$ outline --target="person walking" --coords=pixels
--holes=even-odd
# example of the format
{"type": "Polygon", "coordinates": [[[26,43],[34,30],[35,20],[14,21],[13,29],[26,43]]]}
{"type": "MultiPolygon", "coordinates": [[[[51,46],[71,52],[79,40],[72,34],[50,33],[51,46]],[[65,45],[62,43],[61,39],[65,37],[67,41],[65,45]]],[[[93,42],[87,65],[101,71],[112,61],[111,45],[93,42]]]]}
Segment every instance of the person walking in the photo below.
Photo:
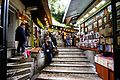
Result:
{"type": "Polygon", "coordinates": [[[27,37],[26,38],[25,27],[25,23],[22,22],[18,28],[17,26],[15,37],[15,41],[18,41],[17,52],[18,53],[20,54],[20,52],[23,53],[25,52],[25,45],[27,37]],[[21,48],[21,52],[20,50],[21,48]]]}
{"type": "Polygon", "coordinates": [[[67,34],[66,41],[66,47],[71,46],[70,41],[71,38],[69,34],[67,34]]]}
{"type": "Polygon", "coordinates": [[[76,45],[76,35],[75,33],[72,39],[72,46],[75,47],[76,45]]]}
{"type": "Polygon", "coordinates": [[[49,38],[48,35],[45,39],[45,42],[42,47],[42,51],[44,52],[45,56],[45,64],[48,65],[50,64],[52,60],[52,55],[53,57],[52,53],[53,55],[53,49],[54,49],[52,44],[50,40],[49,42],[49,38]]]}

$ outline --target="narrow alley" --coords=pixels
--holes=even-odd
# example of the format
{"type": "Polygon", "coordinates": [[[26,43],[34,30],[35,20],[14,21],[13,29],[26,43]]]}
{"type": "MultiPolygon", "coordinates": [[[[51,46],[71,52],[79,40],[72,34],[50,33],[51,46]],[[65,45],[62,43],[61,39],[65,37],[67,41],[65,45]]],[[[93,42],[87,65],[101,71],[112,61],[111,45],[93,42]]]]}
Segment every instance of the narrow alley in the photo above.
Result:
{"type": "Polygon", "coordinates": [[[120,0],[0,0],[0,80],[120,80],[120,0]]]}

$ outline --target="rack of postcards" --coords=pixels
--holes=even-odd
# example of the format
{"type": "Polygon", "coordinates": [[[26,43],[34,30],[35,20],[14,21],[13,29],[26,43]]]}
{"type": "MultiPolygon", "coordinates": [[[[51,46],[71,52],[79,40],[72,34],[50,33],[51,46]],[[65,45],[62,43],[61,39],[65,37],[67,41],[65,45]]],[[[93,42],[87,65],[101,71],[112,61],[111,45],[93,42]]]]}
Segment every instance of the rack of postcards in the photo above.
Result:
{"type": "Polygon", "coordinates": [[[85,22],[80,25],[81,26],[80,29],[81,27],[80,31],[81,29],[80,42],[80,48],[85,49],[95,50],[96,51],[100,53],[107,53],[104,55],[107,56],[110,54],[114,53],[113,52],[113,42],[112,27],[112,23],[111,18],[112,20],[111,9],[111,5],[108,6],[94,16],[85,22]],[[106,54],[107,54],[109,54],[107,55],[106,54]]]}

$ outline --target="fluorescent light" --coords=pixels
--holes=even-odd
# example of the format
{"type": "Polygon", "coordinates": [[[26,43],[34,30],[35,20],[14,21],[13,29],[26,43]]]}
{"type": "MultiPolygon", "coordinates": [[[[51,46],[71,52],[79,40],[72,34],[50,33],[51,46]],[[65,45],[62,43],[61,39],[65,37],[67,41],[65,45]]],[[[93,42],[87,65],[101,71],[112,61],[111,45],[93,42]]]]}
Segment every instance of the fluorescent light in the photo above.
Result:
{"type": "Polygon", "coordinates": [[[92,13],[92,9],[89,13],[91,14],[92,13]]]}
{"type": "Polygon", "coordinates": [[[88,17],[90,15],[87,14],[83,17],[88,17]]]}
{"type": "Polygon", "coordinates": [[[22,19],[20,16],[19,19],[22,19]]]}
{"type": "Polygon", "coordinates": [[[72,23],[69,24],[72,25],[72,23]]]}
{"type": "Polygon", "coordinates": [[[97,7],[98,9],[101,5],[101,2],[95,6],[97,7]]]}
{"type": "Polygon", "coordinates": [[[96,10],[96,8],[94,8],[93,7],[92,12],[95,12],[96,10]]]}
{"type": "Polygon", "coordinates": [[[48,18],[44,18],[45,22],[47,19],[48,18]]]}
{"type": "Polygon", "coordinates": [[[105,2],[107,1],[103,0],[101,2],[101,4],[105,4],[105,2]]]}
{"type": "Polygon", "coordinates": [[[81,18],[80,21],[83,21],[84,19],[85,18],[81,18]]]}

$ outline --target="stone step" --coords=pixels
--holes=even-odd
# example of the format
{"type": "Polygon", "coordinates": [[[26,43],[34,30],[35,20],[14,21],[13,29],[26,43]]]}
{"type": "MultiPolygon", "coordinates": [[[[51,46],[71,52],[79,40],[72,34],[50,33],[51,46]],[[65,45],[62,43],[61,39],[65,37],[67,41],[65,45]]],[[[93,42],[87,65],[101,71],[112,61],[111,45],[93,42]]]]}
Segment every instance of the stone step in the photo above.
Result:
{"type": "Polygon", "coordinates": [[[26,62],[24,63],[19,63],[21,64],[17,63],[7,63],[7,69],[16,69],[27,68],[32,67],[34,63],[32,62],[26,62]]]}
{"type": "Polygon", "coordinates": [[[45,80],[43,79],[48,80],[103,80],[97,76],[99,75],[93,74],[86,74],[80,73],[82,74],[70,73],[61,73],[47,72],[42,72],[38,77],[36,80],[45,80]]]}
{"type": "Polygon", "coordinates": [[[59,54],[61,55],[57,55],[54,57],[61,58],[88,58],[86,56],[81,54],[82,55],[77,54],[79,55],[63,55],[59,54]]]}
{"type": "Polygon", "coordinates": [[[34,58],[25,58],[22,56],[14,56],[16,57],[12,57],[8,59],[7,60],[8,63],[13,63],[18,62],[16,63],[23,62],[33,62],[34,60],[34,58]]]}
{"type": "Polygon", "coordinates": [[[30,80],[30,73],[25,74],[16,76],[14,76],[6,79],[9,80],[30,80]]]}
{"type": "Polygon", "coordinates": [[[94,77],[86,78],[75,78],[69,77],[71,78],[67,77],[69,78],[63,77],[52,77],[48,76],[50,77],[42,77],[35,79],[38,80],[103,80],[99,78],[92,78],[94,77]]]}
{"type": "Polygon", "coordinates": [[[51,63],[50,66],[57,66],[61,67],[59,66],[66,67],[95,67],[91,64],[88,64],[84,65],[80,64],[82,65],[78,64],[80,65],[76,64],[72,65],[74,64],[59,64],[51,63]]]}
{"type": "Polygon", "coordinates": [[[60,53],[61,52],[81,52],[83,50],[77,49],[58,49],[60,53]]]}
{"type": "Polygon", "coordinates": [[[31,67],[29,68],[17,69],[15,69],[7,70],[7,77],[16,76],[26,74],[31,72],[31,67]]]}
{"type": "Polygon", "coordinates": [[[52,61],[90,61],[88,59],[84,58],[52,58],[52,61]]]}
{"type": "Polygon", "coordinates": [[[56,47],[59,49],[76,49],[76,47],[64,47],[66,48],[62,47],[56,47]]]}
{"type": "Polygon", "coordinates": [[[44,70],[43,68],[42,72],[48,72],[61,73],[69,73],[82,74],[96,74],[96,72],[92,71],[80,71],[76,70],[78,71],[74,70],[44,70]]]}
{"type": "Polygon", "coordinates": [[[62,66],[49,66],[43,69],[44,70],[69,70],[82,71],[91,71],[95,72],[95,68],[91,67],[83,67],[79,66],[81,67],[75,66],[68,67],[64,66],[66,67],[62,66]]]}
{"type": "Polygon", "coordinates": [[[81,52],[59,52],[58,55],[62,55],[60,54],[64,55],[62,54],[67,55],[85,55],[81,52]]]}
{"type": "Polygon", "coordinates": [[[22,60],[22,56],[14,56],[16,57],[12,57],[8,59],[7,60],[8,63],[16,62],[20,62],[18,61],[22,60]]]}
{"type": "Polygon", "coordinates": [[[91,62],[88,60],[80,60],[76,61],[70,60],[72,61],[67,60],[69,61],[61,60],[52,60],[52,62],[91,62]]]}
{"type": "Polygon", "coordinates": [[[85,56],[55,56],[55,58],[88,58],[85,56]]]}
{"type": "Polygon", "coordinates": [[[51,63],[58,64],[72,64],[72,65],[77,64],[80,65],[78,64],[83,65],[89,64],[88,65],[92,63],[88,62],[65,62],[61,61],[63,62],[53,62],[51,63]]]}

